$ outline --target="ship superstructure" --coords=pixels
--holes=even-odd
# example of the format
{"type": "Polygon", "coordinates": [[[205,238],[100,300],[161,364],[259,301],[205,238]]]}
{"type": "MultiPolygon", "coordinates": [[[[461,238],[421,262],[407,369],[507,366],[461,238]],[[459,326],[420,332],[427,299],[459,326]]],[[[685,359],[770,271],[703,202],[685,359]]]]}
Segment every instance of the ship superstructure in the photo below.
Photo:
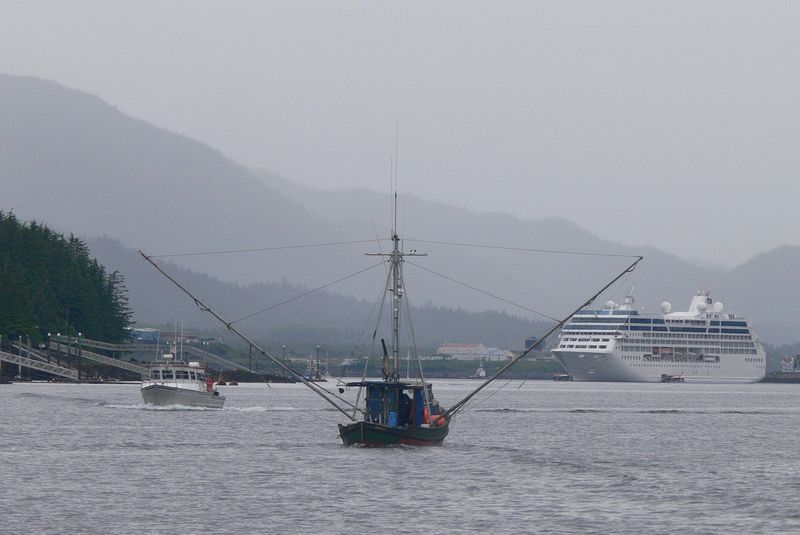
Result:
{"type": "Polygon", "coordinates": [[[585,309],[576,314],[563,326],[558,346],[552,351],[577,381],[622,381],[655,382],[678,379],[688,382],[725,382],[748,383],[760,381],[766,374],[766,359],[763,345],[747,320],[725,312],[722,302],[714,302],[708,290],[699,290],[692,300],[688,310],[672,312],[670,303],[662,302],[660,315],[641,314],[635,309],[633,296],[629,294],[621,305],[609,300],[602,309],[585,309]]]}

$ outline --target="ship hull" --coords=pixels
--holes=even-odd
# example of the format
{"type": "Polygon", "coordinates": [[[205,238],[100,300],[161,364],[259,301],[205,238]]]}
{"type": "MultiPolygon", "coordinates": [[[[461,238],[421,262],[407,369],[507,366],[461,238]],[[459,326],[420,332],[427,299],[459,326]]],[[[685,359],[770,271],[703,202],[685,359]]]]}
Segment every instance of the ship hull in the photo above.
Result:
{"type": "Polygon", "coordinates": [[[222,408],[226,397],[219,395],[215,395],[210,392],[205,392],[186,389],[163,385],[156,384],[146,386],[141,389],[141,392],[144,403],[157,406],[172,406],[177,405],[191,407],[222,408]]]}
{"type": "Polygon", "coordinates": [[[396,445],[413,445],[417,446],[436,445],[441,445],[449,430],[449,422],[436,427],[424,427],[414,426],[394,427],[380,424],[365,422],[356,422],[348,425],[339,425],[340,436],[344,444],[348,446],[357,444],[366,446],[377,447],[396,445]]]}
{"type": "Polygon", "coordinates": [[[553,351],[557,358],[572,376],[574,381],[617,382],[662,382],[662,375],[683,378],[685,382],[700,383],[753,383],[761,381],[765,374],[764,368],[733,360],[737,357],[730,357],[720,363],[692,362],[658,362],[626,361],[615,352],[587,352],[553,351]]]}

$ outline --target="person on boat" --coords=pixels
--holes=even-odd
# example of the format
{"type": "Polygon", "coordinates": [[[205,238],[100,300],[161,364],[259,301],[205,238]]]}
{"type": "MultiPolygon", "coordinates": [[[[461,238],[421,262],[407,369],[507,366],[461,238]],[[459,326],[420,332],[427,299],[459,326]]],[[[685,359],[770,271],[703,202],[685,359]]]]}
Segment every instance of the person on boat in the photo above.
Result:
{"type": "Polygon", "coordinates": [[[397,423],[401,426],[410,423],[412,416],[411,412],[413,403],[411,398],[409,397],[407,393],[403,392],[402,393],[399,400],[399,409],[398,411],[400,419],[397,423]]]}

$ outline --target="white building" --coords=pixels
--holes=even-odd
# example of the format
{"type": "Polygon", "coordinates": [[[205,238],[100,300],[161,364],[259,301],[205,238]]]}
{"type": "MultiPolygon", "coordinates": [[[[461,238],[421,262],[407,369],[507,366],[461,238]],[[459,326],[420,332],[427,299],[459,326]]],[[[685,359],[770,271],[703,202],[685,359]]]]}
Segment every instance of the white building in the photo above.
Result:
{"type": "Polygon", "coordinates": [[[475,360],[500,361],[513,358],[514,354],[509,351],[496,348],[486,348],[483,344],[467,343],[446,343],[437,349],[437,355],[447,358],[448,357],[457,360],[475,360]]]}

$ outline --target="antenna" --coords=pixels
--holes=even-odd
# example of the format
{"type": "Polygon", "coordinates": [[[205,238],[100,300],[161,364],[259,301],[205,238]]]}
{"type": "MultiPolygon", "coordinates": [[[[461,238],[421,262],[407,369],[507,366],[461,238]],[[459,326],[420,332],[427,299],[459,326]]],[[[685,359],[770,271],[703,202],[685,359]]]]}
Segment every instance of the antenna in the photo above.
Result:
{"type": "Polygon", "coordinates": [[[398,186],[398,161],[399,139],[399,121],[396,121],[395,144],[394,167],[394,183],[393,192],[394,196],[393,213],[393,229],[392,233],[393,235],[397,233],[397,202],[398,196],[397,192],[398,186]]]}

